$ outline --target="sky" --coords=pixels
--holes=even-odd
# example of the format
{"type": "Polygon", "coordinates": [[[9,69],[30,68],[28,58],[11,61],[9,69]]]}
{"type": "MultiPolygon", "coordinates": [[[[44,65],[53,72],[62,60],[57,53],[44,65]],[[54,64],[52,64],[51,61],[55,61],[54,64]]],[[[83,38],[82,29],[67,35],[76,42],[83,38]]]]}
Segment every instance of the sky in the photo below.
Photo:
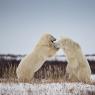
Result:
{"type": "Polygon", "coordinates": [[[59,40],[61,36],[67,36],[71,38],[80,44],[84,53],[86,54],[90,54],[95,53],[95,0],[0,0],[0,54],[26,54],[32,51],[35,46],[37,42],[43,34],[43,33],[47,32],[51,34],[59,40]]]}

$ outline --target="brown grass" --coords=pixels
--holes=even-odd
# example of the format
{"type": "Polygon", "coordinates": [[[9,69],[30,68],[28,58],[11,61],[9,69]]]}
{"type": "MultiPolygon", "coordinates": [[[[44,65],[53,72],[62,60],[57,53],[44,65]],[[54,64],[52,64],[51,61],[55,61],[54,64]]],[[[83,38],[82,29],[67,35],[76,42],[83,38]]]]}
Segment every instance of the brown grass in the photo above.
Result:
{"type": "MultiPolygon", "coordinates": [[[[65,70],[66,68],[67,62],[65,61],[59,61],[55,59],[54,61],[46,61],[40,69],[36,72],[34,76],[33,81],[38,82],[44,81],[53,82],[64,81],[65,70]]],[[[17,82],[16,70],[18,65],[20,62],[20,60],[12,59],[8,60],[10,59],[4,59],[3,56],[0,60],[0,79],[1,79],[0,81],[12,81],[17,82]]],[[[92,72],[94,72],[95,68],[94,69],[95,65],[94,66],[95,62],[93,61],[88,62],[91,64],[92,64],[91,67],[92,72]]]]}

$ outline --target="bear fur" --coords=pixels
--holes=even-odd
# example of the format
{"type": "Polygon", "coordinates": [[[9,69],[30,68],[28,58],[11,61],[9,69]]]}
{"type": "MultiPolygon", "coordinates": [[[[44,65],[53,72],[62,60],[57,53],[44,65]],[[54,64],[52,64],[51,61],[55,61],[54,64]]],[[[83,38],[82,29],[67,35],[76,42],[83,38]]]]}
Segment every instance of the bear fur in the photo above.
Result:
{"type": "Polygon", "coordinates": [[[83,54],[83,53],[79,44],[71,39],[66,37],[67,38],[62,38],[59,42],[60,47],[62,48],[64,52],[67,59],[68,65],[67,63],[66,72],[66,79],[70,81],[78,82],[79,80],[79,82],[90,83],[91,81],[90,76],[91,78],[91,70],[88,62],[86,58],[83,54]]]}
{"type": "Polygon", "coordinates": [[[38,71],[47,59],[48,58],[53,56],[59,48],[58,48],[56,43],[53,42],[57,40],[51,35],[49,34],[44,34],[39,41],[35,47],[33,51],[34,52],[32,52],[26,56],[24,56],[26,57],[22,59],[16,71],[17,75],[17,76],[20,81],[27,82],[31,81],[31,80],[33,77],[35,72],[38,71]]]}

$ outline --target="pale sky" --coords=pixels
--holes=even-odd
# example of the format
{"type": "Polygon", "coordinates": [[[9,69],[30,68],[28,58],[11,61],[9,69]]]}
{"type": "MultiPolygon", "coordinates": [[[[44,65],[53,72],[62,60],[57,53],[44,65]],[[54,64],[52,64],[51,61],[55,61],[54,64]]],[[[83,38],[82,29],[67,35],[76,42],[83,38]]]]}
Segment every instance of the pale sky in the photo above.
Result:
{"type": "Polygon", "coordinates": [[[64,36],[65,35],[69,37],[78,42],[81,46],[85,54],[90,54],[95,53],[95,0],[0,0],[0,55],[1,53],[8,54],[6,53],[17,54],[26,54],[30,52],[33,48],[44,32],[48,32],[55,36],[59,40],[62,35],[64,36]]]}

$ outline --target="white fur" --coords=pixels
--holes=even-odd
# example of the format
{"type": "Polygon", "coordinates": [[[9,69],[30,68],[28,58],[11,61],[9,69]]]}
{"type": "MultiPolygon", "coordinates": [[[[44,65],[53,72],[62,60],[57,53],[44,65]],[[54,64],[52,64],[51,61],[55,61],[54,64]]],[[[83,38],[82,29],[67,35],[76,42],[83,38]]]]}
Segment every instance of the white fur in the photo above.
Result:
{"type": "Polygon", "coordinates": [[[22,59],[18,67],[16,72],[17,74],[18,79],[22,81],[28,82],[29,81],[33,78],[35,72],[39,70],[43,64],[46,59],[54,55],[58,49],[58,48],[54,42],[56,40],[52,35],[48,34],[44,34],[38,43],[35,47],[32,53],[28,54],[29,55],[25,56],[26,57],[22,59]]]}
{"type": "Polygon", "coordinates": [[[63,38],[59,41],[60,47],[64,50],[65,56],[66,54],[68,65],[67,63],[66,73],[67,79],[71,81],[78,81],[88,83],[92,81],[90,80],[91,74],[91,70],[88,62],[84,55],[83,55],[80,45],[71,39],[69,38],[63,38]]]}

